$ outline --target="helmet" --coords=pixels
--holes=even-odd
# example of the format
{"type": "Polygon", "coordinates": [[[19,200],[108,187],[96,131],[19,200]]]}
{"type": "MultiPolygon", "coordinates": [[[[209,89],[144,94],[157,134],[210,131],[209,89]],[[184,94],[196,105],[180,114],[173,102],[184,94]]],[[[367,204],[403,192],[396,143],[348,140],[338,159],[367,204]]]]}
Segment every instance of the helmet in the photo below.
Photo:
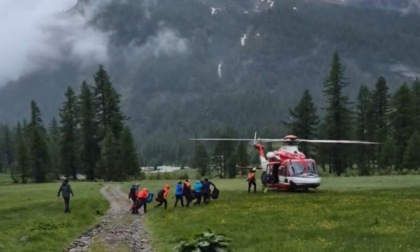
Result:
{"type": "Polygon", "coordinates": [[[255,172],[256,170],[255,166],[252,170],[253,171],[255,172]]]}

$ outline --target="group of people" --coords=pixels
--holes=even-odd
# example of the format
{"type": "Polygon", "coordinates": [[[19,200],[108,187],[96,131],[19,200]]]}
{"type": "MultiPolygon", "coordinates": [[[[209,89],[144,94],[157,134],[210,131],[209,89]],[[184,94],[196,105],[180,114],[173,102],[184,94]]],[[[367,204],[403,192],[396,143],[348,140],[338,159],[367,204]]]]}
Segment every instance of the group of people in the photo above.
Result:
{"type": "MultiPolygon", "coordinates": [[[[193,188],[188,178],[178,182],[175,189],[175,198],[174,209],[180,203],[182,207],[189,207],[191,203],[195,200],[193,205],[198,207],[201,203],[208,204],[211,197],[217,198],[219,192],[216,186],[206,178],[196,182],[193,188]],[[213,190],[211,190],[211,186],[213,186],[213,190]]],[[[133,203],[131,208],[132,214],[137,214],[139,210],[142,206],[145,213],[147,212],[147,204],[153,201],[154,194],[149,192],[149,191],[146,187],[139,191],[140,184],[136,184],[131,187],[128,197],[133,203]]],[[[59,188],[57,196],[63,195],[65,205],[64,210],[65,213],[69,213],[70,195],[74,196],[73,192],[67,178],[59,188]]],[[[166,210],[168,203],[167,199],[170,189],[170,185],[166,184],[157,194],[155,199],[157,203],[154,207],[156,208],[164,205],[166,210]]],[[[249,173],[246,181],[248,182],[248,193],[251,193],[251,186],[255,194],[256,192],[256,176],[255,178],[256,168],[253,168],[249,173]]],[[[269,180],[270,180],[269,175],[264,171],[261,176],[262,188],[264,192],[267,192],[269,180]]]]}
{"type": "MultiPolygon", "coordinates": [[[[208,204],[211,197],[216,198],[218,197],[218,190],[216,186],[210,181],[206,178],[196,182],[193,188],[188,178],[186,180],[178,182],[175,188],[175,198],[174,209],[180,203],[182,207],[189,207],[191,203],[195,200],[193,204],[195,206],[199,206],[203,200],[203,204],[208,204]],[[213,190],[211,190],[211,186],[213,186],[213,190]]],[[[138,215],[139,209],[143,207],[143,212],[146,213],[147,211],[147,204],[153,201],[154,194],[149,192],[149,191],[146,187],[139,191],[140,183],[132,186],[128,195],[128,198],[132,200],[131,212],[138,215]]],[[[164,208],[167,209],[168,202],[167,198],[169,194],[170,189],[170,185],[166,184],[163,188],[157,192],[155,199],[157,203],[154,207],[156,208],[164,205],[164,208]]]]}
{"type": "MultiPolygon", "coordinates": [[[[251,187],[253,187],[253,190],[255,194],[256,192],[256,179],[255,175],[256,171],[256,168],[253,168],[248,174],[246,182],[247,180],[248,184],[248,193],[252,192],[251,191],[251,187]]],[[[261,176],[262,190],[266,193],[268,189],[269,177],[269,176],[264,170],[261,176]]]]}

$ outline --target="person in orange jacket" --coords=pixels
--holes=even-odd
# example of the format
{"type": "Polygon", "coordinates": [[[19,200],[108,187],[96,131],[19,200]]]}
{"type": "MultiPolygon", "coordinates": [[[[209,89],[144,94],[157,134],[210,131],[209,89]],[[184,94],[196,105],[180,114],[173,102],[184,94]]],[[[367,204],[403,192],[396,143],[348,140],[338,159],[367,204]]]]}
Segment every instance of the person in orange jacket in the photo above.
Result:
{"type": "Polygon", "coordinates": [[[255,176],[256,168],[253,168],[248,174],[247,180],[248,184],[248,193],[250,193],[251,187],[252,185],[254,188],[254,193],[256,193],[256,180],[255,176]]]}
{"type": "Polygon", "coordinates": [[[132,213],[137,214],[139,209],[143,206],[144,213],[148,212],[147,211],[147,199],[149,196],[149,192],[147,188],[143,188],[140,192],[138,192],[137,196],[137,200],[134,212],[132,213]]]}
{"type": "Polygon", "coordinates": [[[157,203],[158,202],[160,203],[154,206],[155,208],[160,207],[163,203],[166,210],[167,208],[167,199],[166,199],[169,192],[170,188],[169,184],[166,184],[162,190],[158,191],[156,199],[157,203]]]}

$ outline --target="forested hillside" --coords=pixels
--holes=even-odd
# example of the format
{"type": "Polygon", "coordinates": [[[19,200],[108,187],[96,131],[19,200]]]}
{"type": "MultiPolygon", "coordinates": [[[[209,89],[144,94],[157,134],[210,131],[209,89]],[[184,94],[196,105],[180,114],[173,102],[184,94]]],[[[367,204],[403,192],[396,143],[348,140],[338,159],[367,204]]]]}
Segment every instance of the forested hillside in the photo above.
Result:
{"type": "MultiPolygon", "coordinates": [[[[109,33],[110,42],[107,46],[109,61],[104,63],[114,86],[122,96],[122,111],[131,118],[127,121],[146,163],[169,162],[177,163],[186,162],[192,153],[191,143],[187,139],[194,136],[209,136],[230,126],[237,136],[251,136],[255,130],[265,137],[282,137],[286,130],[282,121],[290,122],[289,109],[298,103],[305,89],[309,90],[321,118],[325,115],[326,98],[323,92],[323,85],[328,73],[334,51],[338,52],[346,69],[345,75],[349,84],[342,91],[355,102],[361,84],[373,88],[379,77],[384,76],[391,93],[397,90],[404,81],[411,84],[420,72],[419,16],[415,14],[406,14],[396,11],[329,4],[321,1],[286,0],[282,1],[186,0],[127,0],[123,1],[108,1],[95,11],[88,25],[109,33]]],[[[36,100],[47,122],[57,115],[57,110],[65,99],[64,93],[68,86],[76,89],[85,80],[92,85],[93,81],[91,74],[99,66],[79,67],[80,63],[62,60],[52,69],[35,71],[0,88],[0,122],[14,126],[22,117],[29,120],[28,105],[31,100],[36,100]]],[[[84,15],[84,10],[96,2],[83,0],[74,9],[62,15],[84,15]]]]}

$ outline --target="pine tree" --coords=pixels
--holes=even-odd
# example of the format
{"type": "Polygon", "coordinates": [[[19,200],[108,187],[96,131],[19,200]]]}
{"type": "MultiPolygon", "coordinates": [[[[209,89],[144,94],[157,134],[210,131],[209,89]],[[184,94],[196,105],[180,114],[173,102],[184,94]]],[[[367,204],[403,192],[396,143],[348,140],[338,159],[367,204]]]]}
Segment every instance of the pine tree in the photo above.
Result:
{"type": "Polygon", "coordinates": [[[96,109],[96,118],[100,141],[104,138],[108,128],[110,128],[115,138],[119,139],[120,136],[123,129],[123,122],[126,118],[120,110],[120,96],[114,89],[111,82],[107,72],[106,72],[101,65],[94,77],[95,83],[93,90],[93,99],[94,105],[96,109]]]}
{"type": "Polygon", "coordinates": [[[3,158],[4,154],[4,149],[2,136],[3,134],[2,135],[3,131],[2,133],[3,128],[1,124],[0,125],[0,173],[2,173],[4,168],[3,162],[4,162],[3,158]]]}
{"type": "Polygon", "coordinates": [[[416,132],[415,132],[410,139],[407,147],[404,153],[403,160],[403,167],[409,169],[417,170],[420,166],[420,151],[418,147],[420,146],[420,135],[416,132]]]}
{"type": "MultiPolygon", "coordinates": [[[[317,128],[319,121],[316,108],[312,100],[312,97],[307,89],[304,92],[300,101],[294,109],[289,109],[289,112],[292,119],[292,123],[285,123],[289,128],[289,134],[293,134],[298,136],[303,139],[312,139],[316,138],[317,134],[317,128]]],[[[304,142],[300,144],[300,148],[303,153],[310,153],[308,143],[304,142]]]]}
{"type": "Polygon", "coordinates": [[[54,118],[53,118],[49,126],[49,142],[48,146],[50,157],[51,171],[55,178],[58,178],[60,171],[60,164],[61,166],[60,157],[61,135],[60,128],[56,119],[54,118]]]}
{"type": "Polygon", "coordinates": [[[16,157],[17,161],[16,168],[16,176],[17,174],[20,178],[21,182],[22,183],[26,184],[28,180],[30,167],[30,158],[27,146],[22,132],[22,128],[20,123],[19,121],[17,126],[16,133],[16,157]]]}
{"type": "Polygon", "coordinates": [[[395,157],[395,145],[392,139],[389,138],[384,141],[383,146],[380,153],[378,162],[381,169],[390,170],[392,167],[394,163],[395,157]]]}
{"type": "Polygon", "coordinates": [[[76,179],[78,164],[78,146],[77,119],[77,100],[75,93],[69,86],[65,94],[66,99],[62,107],[59,112],[61,125],[60,129],[62,138],[61,139],[61,153],[60,157],[61,165],[62,170],[66,177],[71,176],[76,179]]]}
{"type": "Polygon", "coordinates": [[[121,170],[129,176],[134,177],[138,177],[140,173],[140,167],[138,157],[132,136],[131,132],[128,126],[125,126],[123,132],[122,131],[121,144],[121,151],[120,164],[121,170]]]}
{"type": "MultiPolygon", "coordinates": [[[[214,150],[214,155],[217,156],[223,156],[224,164],[224,176],[226,176],[226,172],[228,173],[228,177],[233,179],[236,175],[236,162],[235,147],[234,142],[230,141],[218,141],[214,150]]],[[[234,134],[234,130],[231,128],[227,128],[223,133],[218,136],[221,138],[233,138],[234,134]]]]}
{"type": "MultiPolygon", "coordinates": [[[[388,113],[389,101],[390,96],[388,93],[388,87],[386,81],[383,77],[380,77],[375,85],[375,89],[373,93],[373,100],[372,105],[373,115],[371,119],[374,123],[374,140],[380,143],[384,143],[387,138],[389,132],[387,113],[388,113]]],[[[381,152],[382,144],[376,145],[376,152],[372,158],[374,159],[379,156],[381,152]]]]}
{"type": "Polygon", "coordinates": [[[10,167],[14,160],[15,153],[14,152],[13,145],[12,141],[13,142],[9,127],[5,125],[4,130],[4,142],[3,147],[4,151],[3,152],[4,156],[4,161],[7,166],[10,167]]]}
{"type": "Polygon", "coordinates": [[[203,144],[198,143],[195,147],[193,161],[193,167],[197,169],[198,169],[199,173],[201,176],[205,176],[208,172],[209,174],[208,165],[208,155],[206,149],[203,144]]]}
{"type": "Polygon", "coordinates": [[[29,146],[30,160],[30,164],[32,172],[34,178],[36,183],[41,183],[46,181],[46,175],[48,171],[49,159],[47,143],[46,138],[46,133],[45,129],[42,124],[41,114],[40,110],[35,101],[31,101],[31,120],[28,126],[28,133],[30,137],[28,145],[29,146]]]}
{"type": "Polygon", "coordinates": [[[392,99],[391,105],[392,111],[389,118],[392,129],[392,133],[395,143],[397,150],[395,154],[396,155],[395,160],[396,168],[401,170],[402,168],[403,158],[404,152],[408,143],[416,128],[416,119],[415,114],[416,110],[415,103],[415,97],[406,83],[402,83],[404,84],[397,90],[392,99]]]}
{"type": "MultiPolygon", "coordinates": [[[[342,89],[348,85],[345,80],[344,74],[345,68],[341,63],[337,52],[334,52],[332,62],[329,74],[324,83],[324,90],[323,90],[327,103],[325,120],[325,124],[327,128],[327,132],[328,138],[340,140],[343,139],[349,139],[351,132],[351,114],[349,99],[348,97],[342,94],[342,89]]],[[[339,175],[344,172],[346,161],[346,149],[342,145],[336,144],[330,147],[331,158],[331,162],[334,172],[339,175]]]]}
{"type": "MultiPolygon", "coordinates": [[[[357,139],[362,140],[367,140],[371,141],[374,130],[374,125],[372,119],[373,110],[372,109],[372,94],[366,85],[362,85],[359,90],[359,93],[357,99],[358,103],[357,104],[356,134],[357,139]]],[[[360,175],[369,175],[371,168],[369,162],[369,157],[371,157],[373,153],[373,150],[371,146],[362,145],[356,147],[358,169],[360,175]]]]}
{"type": "Polygon", "coordinates": [[[247,151],[246,144],[242,142],[240,143],[239,144],[237,150],[237,155],[236,153],[237,159],[237,164],[243,167],[249,165],[250,159],[249,155],[247,151]]]}
{"type": "Polygon", "coordinates": [[[118,151],[119,147],[117,142],[111,129],[108,128],[103,142],[101,158],[100,162],[104,170],[105,174],[105,180],[110,181],[118,181],[122,180],[124,175],[121,171],[121,167],[119,167],[119,155],[118,151]]]}
{"type": "Polygon", "coordinates": [[[420,127],[420,80],[418,78],[413,82],[411,90],[414,96],[416,109],[415,109],[416,111],[414,116],[416,120],[416,126],[417,128],[420,127]]]}
{"type": "Polygon", "coordinates": [[[95,108],[93,102],[93,96],[90,88],[86,82],[84,81],[81,86],[81,89],[79,97],[79,116],[78,120],[80,124],[81,138],[81,164],[85,173],[87,177],[87,180],[92,181],[95,177],[100,177],[100,173],[97,169],[97,164],[100,158],[100,152],[99,141],[97,133],[97,128],[95,122],[95,108]]]}

